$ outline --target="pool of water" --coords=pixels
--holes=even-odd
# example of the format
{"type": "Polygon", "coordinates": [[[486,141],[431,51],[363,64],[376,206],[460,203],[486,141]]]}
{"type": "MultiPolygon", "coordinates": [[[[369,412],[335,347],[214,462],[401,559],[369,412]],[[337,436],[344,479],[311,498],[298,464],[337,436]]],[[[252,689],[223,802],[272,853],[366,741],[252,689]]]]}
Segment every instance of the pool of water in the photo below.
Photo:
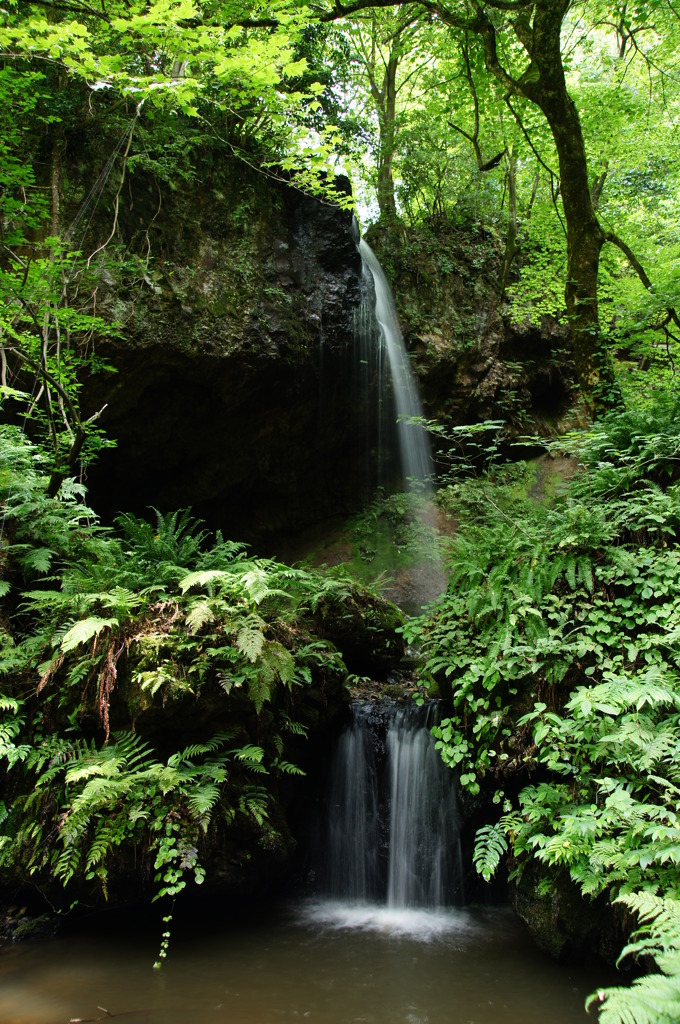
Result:
{"type": "Polygon", "coordinates": [[[313,1024],[570,1024],[592,1020],[584,1011],[584,998],[604,980],[596,971],[559,966],[536,950],[522,926],[509,911],[498,909],[445,911],[433,914],[324,902],[305,902],[278,909],[266,918],[232,921],[220,910],[202,923],[176,922],[167,959],[160,971],[153,970],[160,936],[129,917],[124,931],[99,922],[98,926],[56,939],[19,945],[0,954],[0,1021],[4,1024],[66,1024],[70,1021],[119,1019],[126,1024],[269,1024],[303,1021],[313,1024]]]}

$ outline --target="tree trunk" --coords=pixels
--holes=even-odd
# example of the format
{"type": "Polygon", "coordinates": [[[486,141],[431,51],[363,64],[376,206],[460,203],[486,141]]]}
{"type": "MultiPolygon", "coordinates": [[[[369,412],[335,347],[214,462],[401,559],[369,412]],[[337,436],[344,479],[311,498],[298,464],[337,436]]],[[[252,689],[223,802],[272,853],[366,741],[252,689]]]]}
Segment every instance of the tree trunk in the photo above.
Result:
{"type": "Polygon", "coordinates": [[[379,106],[379,146],[377,184],[377,195],[380,213],[380,219],[392,224],[396,219],[396,208],[393,169],[396,129],[396,83],[399,58],[393,51],[390,55],[385,71],[381,97],[382,101],[379,106]]]}
{"type": "Polygon", "coordinates": [[[513,79],[499,61],[495,29],[489,16],[479,8],[474,28],[483,38],[486,68],[512,93],[524,96],[540,108],[548,122],[558,154],[561,196],[565,215],[567,239],[567,280],[565,288],[565,301],[572,335],[574,362],[583,400],[592,415],[620,402],[610,356],[603,344],[599,328],[597,288],[600,253],[605,237],[594,210],[589,186],[587,160],[581,124],[576,107],[567,90],[560,47],[562,22],[569,7],[569,0],[536,0],[532,25],[526,15],[520,13],[511,25],[530,58],[530,65],[518,79],[513,79]]]}
{"type": "Polygon", "coordinates": [[[63,131],[60,130],[55,136],[52,146],[50,169],[50,193],[51,199],[50,222],[50,236],[57,239],[60,235],[60,206],[62,162],[63,131]]]}
{"type": "Polygon", "coordinates": [[[610,356],[601,339],[598,309],[598,274],[600,253],[606,237],[595,213],[589,185],[587,159],[582,129],[576,106],[568,94],[561,55],[560,41],[562,22],[569,5],[567,0],[537,0],[531,35],[526,34],[522,25],[514,26],[531,59],[532,76],[522,87],[527,97],[537,104],[547,119],[555,144],[559,162],[561,195],[567,229],[567,280],[565,288],[565,300],[572,335],[574,360],[580,389],[590,412],[595,414],[618,403],[620,399],[610,356]]]}

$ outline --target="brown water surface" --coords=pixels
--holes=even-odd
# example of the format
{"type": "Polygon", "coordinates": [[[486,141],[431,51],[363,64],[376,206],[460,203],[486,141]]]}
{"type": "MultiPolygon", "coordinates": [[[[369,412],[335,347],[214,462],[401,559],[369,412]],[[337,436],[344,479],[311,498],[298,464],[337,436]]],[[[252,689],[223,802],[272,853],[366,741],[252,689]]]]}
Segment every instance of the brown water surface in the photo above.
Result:
{"type": "Polygon", "coordinates": [[[320,903],[287,908],[264,922],[257,920],[230,926],[229,920],[211,921],[209,931],[196,925],[176,924],[167,961],[159,972],[153,970],[159,938],[143,929],[136,933],[134,918],[123,934],[100,924],[98,930],[15,947],[0,955],[0,1023],[5,1024],[65,1024],[74,1019],[107,1019],[104,1010],[123,1024],[286,1024],[299,1021],[316,1024],[576,1024],[590,1019],[584,1010],[584,998],[603,981],[602,972],[558,966],[536,950],[519,922],[507,910],[464,910],[433,914],[320,903]]]}

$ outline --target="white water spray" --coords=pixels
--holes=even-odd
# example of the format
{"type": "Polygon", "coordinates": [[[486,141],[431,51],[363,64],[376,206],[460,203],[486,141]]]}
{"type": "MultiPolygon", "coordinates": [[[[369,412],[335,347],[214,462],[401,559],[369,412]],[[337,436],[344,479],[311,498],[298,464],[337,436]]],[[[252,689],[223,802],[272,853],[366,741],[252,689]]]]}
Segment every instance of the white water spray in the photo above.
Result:
{"type": "Polygon", "coordinates": [[[392,380],[402,472],[405,491],[411,482],[417,482],[427,489],[432,490],[433,464],[428,436],[423,426],[413,422],[414,418],[423,418],[423,410],[414,376],[399,325],[396,309],[389,284],[377,258],[368,244],[362,238],[357,245],[364,264],[373,279],[375,292],[375,313],[387,354],[387,359],[392,380]]]}

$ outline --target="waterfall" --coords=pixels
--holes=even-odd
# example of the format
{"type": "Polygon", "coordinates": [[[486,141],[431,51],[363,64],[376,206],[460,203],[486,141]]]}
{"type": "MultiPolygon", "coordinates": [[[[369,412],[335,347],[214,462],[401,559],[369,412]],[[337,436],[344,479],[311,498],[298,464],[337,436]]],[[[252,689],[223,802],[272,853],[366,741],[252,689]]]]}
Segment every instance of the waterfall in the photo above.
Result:
{"type": "Polygon", "coordinates": [[[353,709],[353,722],[342,734],[338,742],[331,774],[328,823],[329,835],[328,888],[331,895],[352,901],[367,902],[378,898],[380,891],[380,848],[379,789],[374,739],[371,729],[370,706],[355,705],[353,709]]]}
{"type": "Polygon", "coordinates": [[[438,908],[447,904],[461,880],[458,807],[450,770],[445,767],[435,747],[432,736],[417,707],[403,706],[398,709],[387,730],[387,740],[390,788],[389,862],[387,880],[387,904],[391,907],[423,907],[438,908]]]}
{"type": "Polygon", "coordinates": [[[334,761],[329,796],[325,881],[326,892],[334,898],[361,904],[382,904],[393,911],[420,908],[435,910],[461,901],[462,877],[459,832],[459,819],[454,775],[441,761],[431,734],[433,705],[424,707],[386,703],[352,705],[353,720],[339,739],[334,761]]]}
{"type": "Polygon", "coordinates": [[[402,570],[399,590],[390,595],[405,609],[418,613],[423,605],[437,598],[447,587],[439,543],[438,518],[434,502],[433,463],[428,434],[422,424],[423,412],[416,381],[405,346],[391,289],[377,258],[367,243],[360,237],[357,243],[363,264],[365,300],[355,320],[356,378],[368,412],[366,422],[367,477],[370,491],[371,465],[377,466],[377,485],[391,493],[396,472],[384,479],[385,472],[393,467],[397,447],[402,491],[411,493],[405,507],[405,518],[411,528],[411,540],[419,550],[415,563],[405,574],[402,570]],[[369,396],[378,400],[370,407],[369,396]]]}
{"type": "MultiPolygon", "coordinates": [[[[360,239],[358,246],[364,267],[364,272],[372,278],[375,294],[375,316],[380,329],[381,340],[385,347],[393,391],[403,484],[405,491],[413,481],[431,487],[433,468],[429,439],[423,427],[411,422],[412,418],[423,418],[423,410],[415,380],[399,325],[396,309],[389,284],[377,258],[364,239],[360,239]]],[[[384,403],[382,378],[380,384],[380,404],[384,403]]],[[[383,378],[379,352],[379,374],[383,378]]],[[[379,416],[381,422],[385,412],[381,410],[379,416]]],[[[379,425],[379,436],[382,431],[382,421],[379,425]]]]}

